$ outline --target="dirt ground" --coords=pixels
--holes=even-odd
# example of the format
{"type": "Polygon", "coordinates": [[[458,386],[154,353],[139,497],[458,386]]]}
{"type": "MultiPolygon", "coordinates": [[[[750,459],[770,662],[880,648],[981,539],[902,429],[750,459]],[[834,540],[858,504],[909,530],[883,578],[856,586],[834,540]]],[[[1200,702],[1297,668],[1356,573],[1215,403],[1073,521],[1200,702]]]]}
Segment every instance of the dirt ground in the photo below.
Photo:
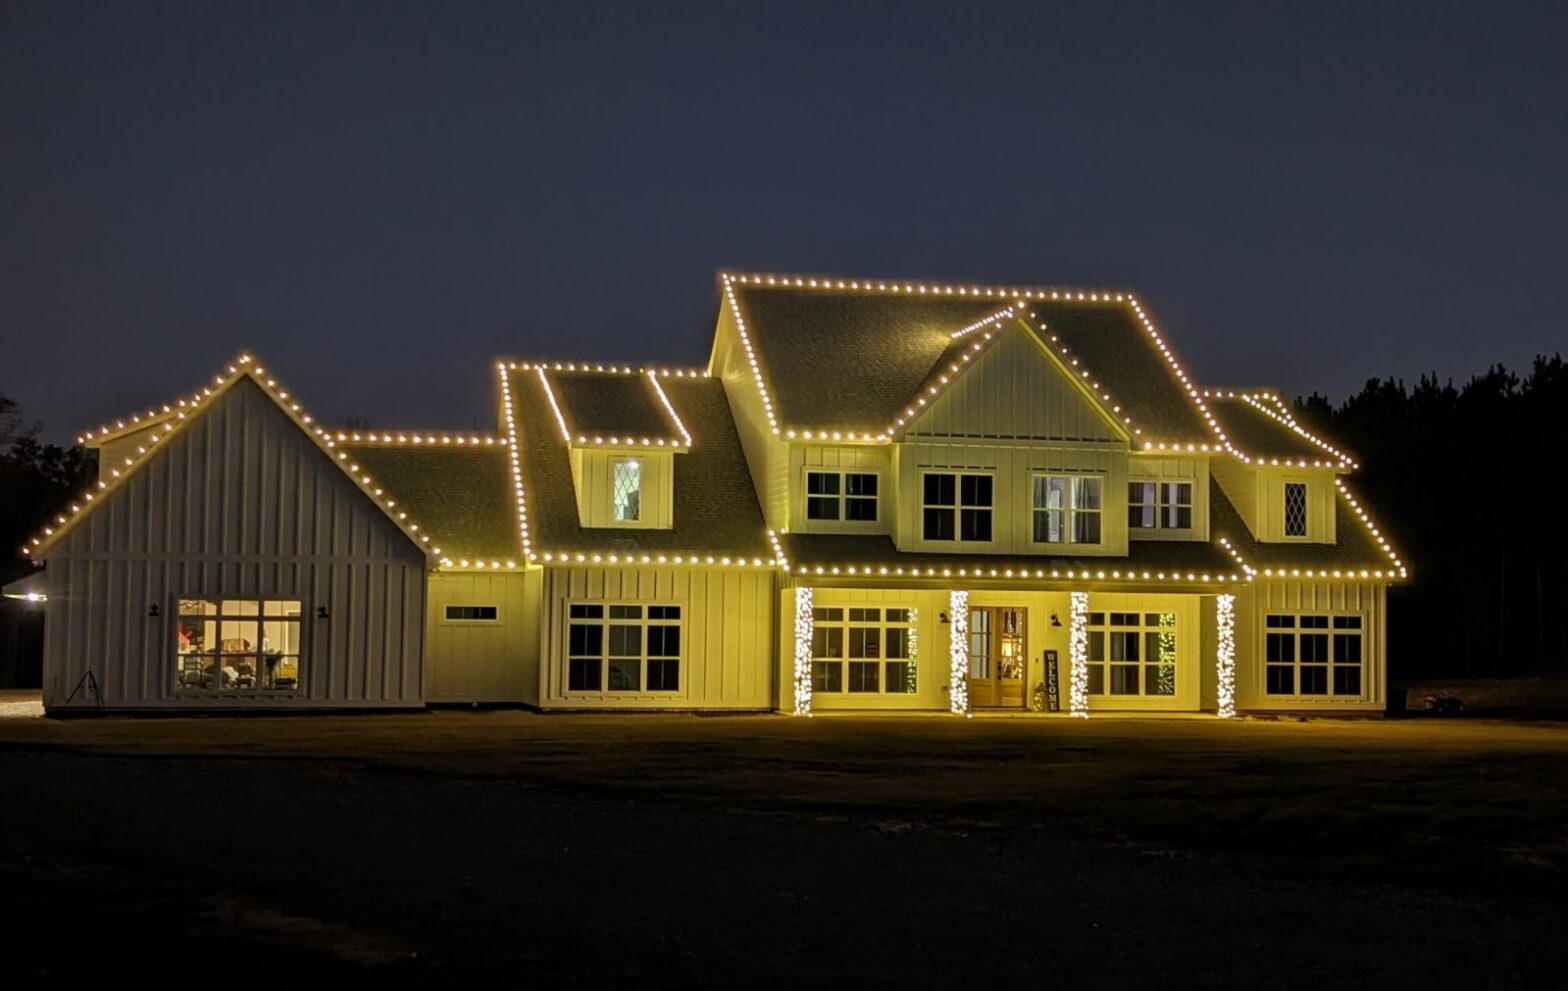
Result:
{"type": "Polygon", "coordinates": [[[1568,950],[1568,725],[1485,721],[1283,721],[585,716],[453,711],[397,716],[0,721],[0,918],[11,918],[9,972],[44,977],[211,975],[213,965],[243,957],[247,975],[366,973],[415,982],[528,974],[547,984],[762,985],[855,983],[936,988],[983,977],[1207,986],[1405,983],[1559,986],[1568,950]]]}

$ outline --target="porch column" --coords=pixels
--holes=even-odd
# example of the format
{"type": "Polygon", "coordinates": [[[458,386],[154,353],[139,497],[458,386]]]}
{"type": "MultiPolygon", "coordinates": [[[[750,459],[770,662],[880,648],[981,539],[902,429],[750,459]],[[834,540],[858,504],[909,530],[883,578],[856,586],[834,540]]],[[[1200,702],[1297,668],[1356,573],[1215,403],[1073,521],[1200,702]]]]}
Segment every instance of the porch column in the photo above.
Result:
{"type": "Polygon", "coordinates": [[[809,586],[796,586],[795,594],[794,684],[793,715],[810,717],[811,713],[812,695],[812,661],[814,634],[814,588],[809,586]]]}
{"type": "Polygon", "coordinates": [[[1070,596],[1070,620],[1069,643],[1070,667],[1070,714],[1076,717],[1087,718],[1089,714],[1088,696],[1087,637],[1088,593],[1074,591],[1070,596]]]}
{"type": "Polygon", "coordinates": [[[1230,718],[1235,716],[1235,653],[1234,608],[1235,596],[1231,594],[1222,594],[1216,597],[1216,654],[1218,717],[1230,718]]]}
{"type": "Polygon", "coordinates": [[[950,711],[955,714],[969,715],[968,670],[969,592],[965,590],[952,590],[949,595],[950,657],[950,711]]]}

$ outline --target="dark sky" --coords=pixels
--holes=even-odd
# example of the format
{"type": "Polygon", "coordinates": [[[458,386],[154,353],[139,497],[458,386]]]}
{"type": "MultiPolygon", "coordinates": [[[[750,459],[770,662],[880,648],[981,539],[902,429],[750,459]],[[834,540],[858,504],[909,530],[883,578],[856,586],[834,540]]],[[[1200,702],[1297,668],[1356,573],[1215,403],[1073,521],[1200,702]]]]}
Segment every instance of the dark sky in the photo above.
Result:
{"type": "Polygon", "coordinates": [[[243,347],[255,349],[326,420],[356,414],[384,427],[490,423],[493,355],[703,363],[717,306],[717,267],[1016,283],[1129,287],[1140,293],[1200,381],[1346,394],[1371,376],[1466,375],[1498,360],[1515,366],[1568,344],[1560,290],[1568,263],[1568,4],[1234,4],[935,6],[736,4],[679,11],[656,5],[397,3],[0,3],[0,383],[54,438],[186,391],[243,347]]]}

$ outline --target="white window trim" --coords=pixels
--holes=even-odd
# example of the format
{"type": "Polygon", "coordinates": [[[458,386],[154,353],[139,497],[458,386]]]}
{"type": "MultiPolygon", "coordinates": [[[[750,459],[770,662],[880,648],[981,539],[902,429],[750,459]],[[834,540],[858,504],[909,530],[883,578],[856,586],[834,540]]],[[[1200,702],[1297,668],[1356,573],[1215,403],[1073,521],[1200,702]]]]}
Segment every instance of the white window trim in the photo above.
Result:
{"type": "Polygon", "coordinates": [[[264,698],[293,698],[306,696],[306,661],[309,654],[309,618],[311,611],[303,598],[231,596],[210,596],[203,594],[183,594],[174,596],[169,605],[168,615],[172,616],[171,667],[175,695],[186,698],[196,696],[227,699],[264,698]],[[223,621],[257,621],[259,638],[260,623],[269,619],[276,621],[293,621],[297,624],[298,650],[293,656],[295,660],[295,687],[287,689],[264,689],[260,687],[224,689],[220,687],[183,686],[179,684],[182,657],[216,657],[221,668],[222,657],[261,657],[260,640],[253,653],[226,653],[221,650],[223,621]],[[180,620],[187,619],[216,622],[218,641],[211,652],[181,654],[178,649],[180,620]],[[258,614],[254,616],[223,613],[223,601],[243,601],[257,603],[258,614]],[[183,613],[180,609],[181,601],[201,601],[216,604],[218,611],[212,615],[183,613]],[[299,607],[299,614],[269,617],[264,613],[268,602],[296,603],[299,607]]]}
{"type": "Polygon", "coordinates": [[[1090,692],[1090,697],[1104,699],[1132,699],[1175,700],[1180,693],[1180,680],[1183,668],[1180,634],[1181,614],[1169,609],[1156,610],[1123,608],[1109,609],[1096,609],[1092,612],[1104,614],[1104,622],[1100,624],[1089,624],[1086,628],[1088,634],[1101,633],[1104,637],[1105,656],[1103,660],[1086,662],[1091,670],[1097,667],[1102,669],[1102,692],[1090,692]],[[1173,638],[1175,654],[1172,671],[1173,691],[1167,694],[1149,693],[1146,689],[1148,668],[1158,668],[1158,663],[1144,655],[1143,645],[1149,633],[1168,634],[1173,638]],[[1118,633],[1134,633],[1139,645],[1140,656],[1137,662],[1116,661],[1111,658],[1111,636],[1118,633]],[[1135,663],[1138,671],[1137,693],[1114,693],[1110,691],[1112,680],[1112,667],[1118,665],[1131,666],[1135,663]],[[1149,612],[1174,616],[1174,623],[1169,628],[1146,623],[1149,612]],[[1135,625],[1112,625],[1111,616],[1120,613],[1132,613],[1139,619],[1135,625]]]}
{"type": "MultiPolygon", "coordinates": [[[[635,600],[578,598],[566,600],[562,605],[561,690],[564,695],[576,698],[626,699],[644,696],[665,697],[679,696],[686,689],[688,673],[686,622],[689,606],[682,600],[646,601],[635,600]],[[610,636],[610,625],[632,625],[632,619],[611,619],[610,612],[614,606],[637,606],[642,610],[640,619],[636,621],[641,630],[640,677],[639,689],[609,689],[610,636]],[[570,628],[574,623],[586,625],[595,619],[571,617],[571,608],[578,605],[601,606],[604,613],[596,621],[602,629],[600,655],[600,689],[572,689],[570,685],[571,651],[570,628]],[[676,656],[678,677],[675,689],[651,689],[647,688],[648,654],[648,628],[650,624],[661,626],[678,626],[680,646],[676,656]],[[658,607],[674,607],[680,610],[680,618],[650,620],[649,609],[658,607]]],[[[656,657],[651,660],[671,660],[667,657],[656,657]]]]}
{"type": "Polygon", "coordinates": [[[805,466],[801,482],[803,498],[801,506],[802,517],[808,526],[843,527],[874,529],[879,527],[882,519],[883,497],[885,489],[884,480],[879,470],[868,468],[840,468],[805,466]],[[868,475],[876,478],[877,492],[876,497],[852,496],[847,493],[847,475],[868,475]],[[840,489],[836,495],[815,495],[810,492],[810,478],[812,474],[837,475],[840,489]],[[847,502],[851,500],[872,502],[876,510],[876,516],[871,520],[849,520],[846,515],[847,502]],[[839,516],[832,519],[819,518],[810,516],[810,507],[812,499],[833,499],[837,503],[839,516]]]}
{"type": "Polygon", "coordinates": [[[975,546],[994,545],[997,541],[996,473],[992,471],[965,469],[943,469],[932,468],[920,470],[920,513],[918,521],[918,531],[921,542],[939,545],[964,544],[975,546]],[[952,506],[943,505],[929,506],[925,501],[925,478],[931,475],[950,475],[955,477],[955,502],[952,506]],[[984,507],[967,507],[962,505],[962,480],[963,476],[986,477],[991,479],[991,505],[984,507]],[[991,514],[991,538],[987,540],[966,540],[962,534],[962,509],[983,509],[991,514]],[[928,508],[952,511],[954,535],[951,540],[926,537],[923,519],[928,508]]]}
{"type": "Polygon", "coordinates": [[[1266,700],[1334,701],[1366,700],[1369,690],[1368,675],[1369,619],[1363,613],[1307,611],[1269,610],[1264,612],[1261,622],[1262,636],[1258,653],[1262,667],[1259,695],[1266,700]],[[1324,668],[1327,680],[1325,693],[1303,693],[1301,675],[1302,660],[1301,635],[1326,635],[1326,660],[1321,664],[1311,663],[1307,666],[1324,668]],[[1334,638],[1336,634],[1355,634],[1361,637],[1360,658],[1358,664],[1337,664],[1334,660],[1334,638]],[[1270,634],[1289,634],[1293,641],[1293,662],[1270,662],[1268,658],[1268,638],[1270,634]],[[1337,693],[1334,689],[1334,673],[1336,668],[1359,668],[1359,691],[1352,693],[1337,693]],[[1287,667],[1291,668],[1293,692],[1277,693],[1269,691],[1268,678],[1270,667],[1287,667]],[[1291,627],[1269,627],[1269,616],[1290,616],[1295,624],[1291,627]],[[1326,618],[1327,626],[1304,628],[1301,621],[1305,616],[1326,618]],[[1360,625],[1353,628],[1336,628],[1335,620],[1348,617],[1359,620],[1360,625]]]}
{"type": "Polygon", "coordinates": [[[811,649],[813,693],[840,699],[863,698],[907,698],[917,696],[921,688],[919,665],[918,607],[900,604],[881,605],[868,603],[852,604],[828,603],[815,606],[813,614],[813,633],[819,629],[836,629],[842,631],[844,654],[836,658],[816,656],[814,642],[811,649]],[[881,656],[874,658],[854,658],[850,656],[851,629],[876,629],[881,656]],[[851,690],[848,664],[853,663],[876,663],[878,672],[878,688],[876,692],[851,690]],[[914,691],[889,691],[886,665],[900,661],[914,668],[914,691]],[[815,684],[815,666],[819,661],[840,663],[842,688],[836,691],[817,688],[815,684]],[[886,658],[886,632],[889,628],[906,630],[906,647],[908,656],[904,658],[886,658]],[[851,619],[851,609],[877,609],[879,618],[875,621],[851,619]],[[815,612],[830,609],[842,610],[843,618],[839,620],[815,619],[815,612]],[[907,620],[890,621],[886,618],[889,611],[900,611],[907,613],[907,620]]]}
{"type": "Polygon", "coordinates": [[[1279,490],[1280,499],[1279,508],[1280,537],[1282,542],[1311,542],[1313,529],[1312,512],[1312,488],[1307,478],[1281,478],[1279,490]],[[1287,529],[1287,518],[1288,506],[1287,487],[1291,485],[1300,485],[1303,490],[1303,533],[1298,535],[1288,534],[1287,529]]]}
{"type": "Polygon", "coordinates": [[[1102,473],[1079,471],[1044,471],[1034,470],[1029,473],[1029,488],[1026,502],[1029,507],[1029,533],[1031,544],[1036,547],[1103,547],[1106,543],[1106,494],[1108,476],[1102,473]],[[1053,511],[1045,507],[1034,506],[1034,493],[1037,480],[1057,478],[1068,480],[1067,493],[1071,491],[1071,479],[1092,479],[1100,482],[1100,505],[1098,509],[1082,509],[1066,506],[1059,510],[1063,515],[1063,533],[1070,535],[1073,531],[1073,517],[1079,513],[1098,515],[1100,520],[1100,540],[1093,542],[1084,542],[1073,540],[1051,541],[1034,539],[1036,514],[1053,511]]]}
{"type": "Polygon", "coordinates": [[[608,512],[606,518],[608,527],[634,528],[646,526],[646,473],[647,462],[644,457],[636,455],[616,455],[609,458],[609,480],[607,497],[609,501],[608,512]],[[627,462],[636,462],[638,477],[638,516],[634,519],[616,519],[616,467],[627,462]]]}
{"type": "MultiPolygon", "coordinates": [[[[1146,485],[1151,484],[1155,486],[1155,527],[1136,527],[1131,524],[1129,512],[1128,530],[1130,535],[1147,535],[1161,533],[1188,534],[1197,529],[1196,501],[1197,497],[1197,484],[1195,479],[1175,478],[1132,477],[1128,479],[1129,485],[1146,485]],[[1192,522],[1188,527],[1174,527],[1166,525],[1166,511],[1173,508],[1187,508],[1192,522]],[[1189,485],[1190,498],[1187,503],[1167,502],[1164,497],[1166,485],[1189,485]]],[[[1129,498],[1127,509],[1147,504],[1132,502],[1129,498]]]]}

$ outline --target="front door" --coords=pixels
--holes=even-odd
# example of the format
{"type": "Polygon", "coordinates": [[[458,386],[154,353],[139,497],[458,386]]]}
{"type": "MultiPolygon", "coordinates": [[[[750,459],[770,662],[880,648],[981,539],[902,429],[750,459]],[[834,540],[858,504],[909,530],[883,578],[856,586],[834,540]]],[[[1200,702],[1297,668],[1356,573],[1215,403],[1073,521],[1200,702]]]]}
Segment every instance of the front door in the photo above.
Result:
{"type": "Polygon", "coordinates": [[[1023,708],[1025,700],[1024,684],[1026,651],[1025,610],[1014,607],[976,607],[969,611],[969,691],[971,708],[1023,708]]]}

